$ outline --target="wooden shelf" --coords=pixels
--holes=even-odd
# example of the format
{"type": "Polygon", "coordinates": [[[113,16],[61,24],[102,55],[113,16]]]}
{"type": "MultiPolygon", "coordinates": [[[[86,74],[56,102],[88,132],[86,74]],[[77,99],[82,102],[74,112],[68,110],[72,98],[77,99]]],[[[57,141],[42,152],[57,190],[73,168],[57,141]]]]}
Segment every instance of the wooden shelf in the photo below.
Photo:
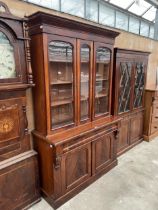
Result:
{"type": "Polygon", "coordinates": [[[67,99],[63,100],[54,101],[51,103],[51,107],[61,106],[62,105],[71,104],[73,101],[69,99],[65,100],[67,99]]]}
{"type": "Polygon", "coordinates": [[[85,98],[81,97],[81,101],[85,101],[89,100],[89,98],[85,98]]]}
{"type": "Polygon", "coordinates": [[[103,61],[96,61],[97,64],[102,63],[100,64],[105,64],[109,65],[110,64],[110,60],[109,62],[103,61]]]}
{"type": "Polygon", "coordinates": [[[96,81],[108,81],[109,79],[110,78],[106,79],[101,79],[103,78],[99,79],[96,79],[96,81]]]}
{"type": "Polygon", "coordinates": [[[72,81],[64,81],[58,80],[53,82],[52,80],[51,85],[57,85],[68,84],[72,84],[72,81]]]}
{"type": "MultiPolygon", "coordinates": [[[[55,115],[54,118],[54,123],[53,121],[54,125],[56,124],[56,125],[60,124],[60,126],[63,125],[61,126],[69,124],[71,121],[72,123],[72,120],[70,116],[71,115],[66,114],[62,114],[61,120],[59,119],[55,119],[55,115]],[[62,123],[62,124],[61,125],[61,123],[62,123]]],[[[56,126],[54,126],[54,127],[55,127],[56,126]]]]}
{"type": "Polygon", "coordinates": [[[81,79],[81,83],[88,83],[90,81],[88,80],[82,81],[81,79]]]}
{"type": "Polygon", "coordinates": [[[85,63],[90,64],[90,61],[81,61],[81,63],[85,63]]]}
{"type": "Polygon", "coordinates": [[[107,94],[96,94],[95,98],[107,97],[109,95],[107,94]]]}
{"type": "Polygon", "coordinates": [[[63,60],[57,59],[59,60],[55,59],[57,60],[49,60],[49,62],[62,63],[73,63],[73,61],[71,60],[63,60]]]}

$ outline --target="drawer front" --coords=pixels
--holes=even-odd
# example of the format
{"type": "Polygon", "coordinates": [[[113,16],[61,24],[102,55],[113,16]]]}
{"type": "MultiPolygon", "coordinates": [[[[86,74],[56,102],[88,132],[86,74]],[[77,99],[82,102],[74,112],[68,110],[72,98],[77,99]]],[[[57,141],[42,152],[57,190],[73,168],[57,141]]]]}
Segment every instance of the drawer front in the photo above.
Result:
{"type": "Polygon", "coordinates": [[[153,106],[152,104],[152,114],[155,115],[157,114],[158,116],[158,104],[154,104],[153,106]]]}
{"type": "Polygon", "coordinates": [[[153,123],[157,122],[158,124],[158,113],[155,113],[151,115],[151,123],[153,123]]]}
{"type": "Polygon", "coordinates": [[[158,100],[158,91],[155,91],[155,98],[157,98],[158,100]]]}
{"type": "Polygon", "coordinates": [[[158,122],[154,122],[156,123],[152,123],[151,126],[150,133],[152,134],[158,131],[158,122]]]}

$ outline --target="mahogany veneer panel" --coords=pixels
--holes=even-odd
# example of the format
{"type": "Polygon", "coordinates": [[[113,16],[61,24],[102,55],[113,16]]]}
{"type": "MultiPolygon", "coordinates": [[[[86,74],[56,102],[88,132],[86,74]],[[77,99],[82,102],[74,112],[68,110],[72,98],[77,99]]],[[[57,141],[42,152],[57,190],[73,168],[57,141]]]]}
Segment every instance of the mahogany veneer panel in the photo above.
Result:
{"type": "Polygon", "coordinates": [[[34,202],[38,200],[39,200],[40,195],[39,197],[38,167],[37,158],[36,159],[37,154],[33,151],[29,151],[9,159],[0,162],[0,209],[6,210],[15,209],[19,210],[27,206],[27,207],[34,202]]]}

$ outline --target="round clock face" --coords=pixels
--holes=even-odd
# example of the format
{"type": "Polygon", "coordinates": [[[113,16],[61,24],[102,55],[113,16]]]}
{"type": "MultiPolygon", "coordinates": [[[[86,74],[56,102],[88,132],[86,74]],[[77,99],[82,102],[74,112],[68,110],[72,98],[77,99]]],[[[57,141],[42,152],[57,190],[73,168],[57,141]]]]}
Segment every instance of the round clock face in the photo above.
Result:
{"type": "Polygon", "coordinates": [[[16,76],[15,64],[14,53],[13,47],[10,43],[10,42],[4,33],[0,32],[0,79],[15,78],[16,76]]]}

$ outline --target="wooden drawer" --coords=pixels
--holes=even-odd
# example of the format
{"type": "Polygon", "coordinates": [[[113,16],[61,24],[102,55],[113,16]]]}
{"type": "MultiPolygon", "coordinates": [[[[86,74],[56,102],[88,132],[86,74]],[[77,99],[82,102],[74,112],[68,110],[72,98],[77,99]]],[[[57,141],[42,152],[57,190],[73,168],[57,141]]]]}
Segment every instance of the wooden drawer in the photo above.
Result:
{"type": "Polygon", "coordinates": [[[154,122],[156,123],[152,123],[151,126],[150,133],[152,134],[157,131],[158,131],[158,122],[154,122]]]}
{"type": "Polygon", "coordinates": [[[153,123],[157,122],[158,124],[158,113],[153,113],[155,114],[151,115],[151,123],[153,123]]]}
{"type": "Polygon", "coordinates": [[[154,104],[152,107],[152,114],[154,115],[158,115],[158,104],[154,104]]]}

